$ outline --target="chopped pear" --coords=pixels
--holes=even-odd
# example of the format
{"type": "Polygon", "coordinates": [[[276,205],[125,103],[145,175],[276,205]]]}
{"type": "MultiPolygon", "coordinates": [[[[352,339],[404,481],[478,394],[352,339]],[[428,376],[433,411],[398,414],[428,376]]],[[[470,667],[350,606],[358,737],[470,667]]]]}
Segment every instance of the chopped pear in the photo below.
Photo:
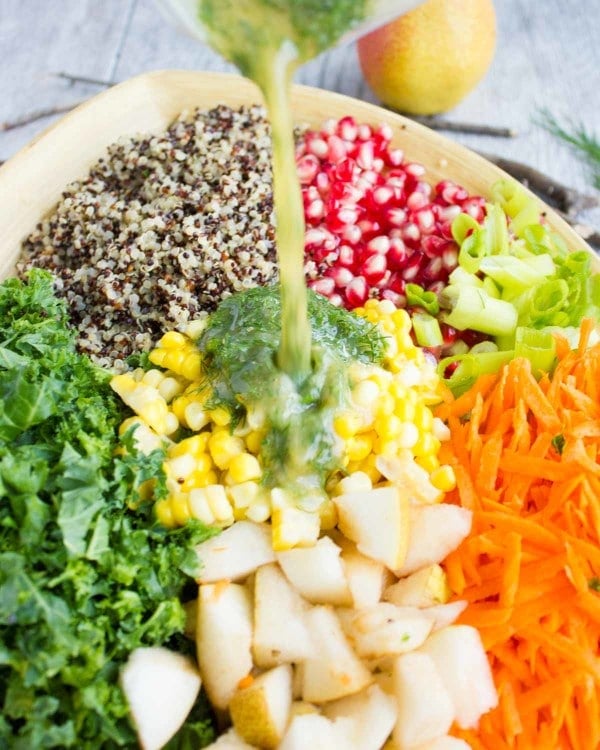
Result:
{"type": "Polygon", "coordinates": [[[304,618],[308,605],[291,585],[275,563],[258,568],[254,581],[254,626],[253,651],[255,664],[262,668],[269,668],[284,663],[298,662],[309,657],[313,650],[311,637],[304,618]]]}
{"type": "Polygon", "coordinates": [[[337,616],[331,608],[326,606],[316,606],[306,614],[307,622],[312,634],[315,647],[315,656],[306,660],[301,664],[302,682],[302,697],[305,701],[319,703],[337,699],[357,692],[374,681],[370,672],[354,652],[347,641],[337,616]]]}
{"type": "Polygon", "coordinates": [[[363,492],[355,492],[341,495],[333,498],[338,514],[338,525],[343,534],[356,543],[358,550],[368,557],[381,562],[393,571],[403,565],[408,550],[410,517],[408,495],[395,486],[390,486],[363,492]]]}
{"type": "Polygon", "coordinates": [[[343,628],[358,655],[366,659],[381,659],[411,651],[423,644],[431,631],[433,622],[426,612],[413,607],[401,607],[385,602],[381,602],[373,606],[359,610],[344,609],[337,611],[343,628]]]}
{"type": "Polygon", "coordinates": [[[342,550],[341,557],[352,598],[354,608],[358,609],[376,604],[380,601],[389,572],[382,563],[372,559],[362,554],[355,549],[342,550]]]}
{"type": "Polygon", "coordinates": [[[433,618],[433,622],[432,633],[454,623],[455,621],[466,608],[468,603],[464,600],[457,600],[455,601],[437,605],[427,608],[427,615],[433,618]]]}
{"type": "Polygon", "coordinates": [[[238,735],[234,728],[230,728],[227,732],[223,734],[214,742],[208,746],[203,750],[258,750],[254,746],[247,743],[238,735]]]}
{"type": "Polygon", "coordinates": [[[395,660],[393,673],[398,712],[398,719],[394,729],[393,738],[396,745],[401,750],[430,741],[447,733],[455,716],[454,704],[448,692],[432,658],[422,652],[413,652],[400,656],[395,660]]]}
{"type": "Polygon", "coordinates": [[[300,700],[293,700],[290,711],[290,715],[292,718],[297,715],[314,714],[320,714],[319,708],[315,704],[300,700]]]}
{"type": "Polygon", "coordinates": [[[272,548],[270,527],[266,524],[259,524],[248,521],[238,521],[217,535],[196,546],[196,552],[202,565],[201,573],[198,579],[198,583],[212,583],[223,580],[239,581],[245,578],[261,566],[275,561],[275,555],[272,548]]]}
{"type": "Polygon", "coordinates": [[[280,742],[286,729],[290,715],[290,709],[292,701],[292,667],[286,663],[256,677],[249,686],[239,690],[234,694],[229,704],[229,711],[234,728],[240,737],[248,743],[264,748],[275,748],[280,742]]]}
{"type": "Polygon", "coordinates": [[[457,724],[463,729],[476,728],[480,716],[496,706],[498,699],[487,657],[477,629],[464,625],[452,625],[432,633],[420,650],[432,659],[453,702],[455,711],[457,724]]]}
{"type": "Polygon", "coordinates": [[[439,604],[444,604],[449,600],[451,593],[445,572],[439,564],[432,564],[421,569],[389,586],[383,593],[383,599],[399,606],[428,607],[439,604]]]}
{"type": "Polygon", "coordinates": [[[242,585],[223,581],[219,583],[202,585],[199,589],[197,621],[197,655],[201,674],[208,697],[214,707],[218,709],[226,709],[241,680],[249,674],[253,667],[251,650],[253,633],[251,597],[247,588],[242,585]]]}
{"type": "Polygon", "coordinates": [[[280,745],[278,750],[354,750],[354,746],[351,740],[350,731],[351,724],[343,718],[334,722],[319,714],[309,713],[294,716],[280,745]]]}
{"type": "Polygon", "coordinates": [[[201,685],[200,675],[194,663],[182,655],[161,647],[142,647],[133,651],[122,670],[120,678],[122,688],[128,703],[134,725],[136,729],[141,747],[145,750],[159,750],[173,737],[185,721],[197,698],[201,685]]]}
{"type": "Polygon", "coordinates": [[[331,604],[341,606],[352,604],[352,598],[340,556],[341,549],[329,537],[323,536],[313,547],[297,548],[277,553],[277,558],[287,578],[303,597],[313,604],[331,604]]]}
{"type": "Polygon", "coordinates": [[[450,552],[457,548],[460,543],[468,534],[471,528],[472,514],[469,510],[453,505],[443,503],[432,505],[411,505],[409,514],[410,534],[407,552],[403,563],[393,570],[398,577],[406,576],[417,571],[421,568],[441,562],[450,552]]]}
{"type": "Polygon", "coordinates": [[[323,710],[324,715],[331,719],[347,718],[352,725],[352,737],[354,750],[379,750],[391,733],[397,720],[397,708],[395,699],[375,684],[358,693],[327,704],[323,710]]]}
{"type": "Polygon", "coordinates": [[[461,739],[446,735],[445,736],[439,737],[429,742],[411,748],[410,750],[470,750],[471,746],[465,741],[461,739]]]}

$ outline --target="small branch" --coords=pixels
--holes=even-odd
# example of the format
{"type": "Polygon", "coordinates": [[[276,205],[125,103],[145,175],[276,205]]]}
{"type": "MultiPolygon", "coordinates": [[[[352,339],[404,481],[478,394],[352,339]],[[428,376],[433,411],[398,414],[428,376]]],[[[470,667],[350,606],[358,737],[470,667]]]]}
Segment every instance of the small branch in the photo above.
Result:
{"type": "Polygon", "coordinates": [[[430,128],[429,129],[469,134],[506,138],[515,138],[518,134],[518,130],[508,127],[495,126],[484,124],[451,121],[435,116],[414,116],[410,118],[430,128]]]}
{"type": "Polygon", "coordinates": [[[82,83],[94,85],[107,88],[116,85],[116,81],[99,79],[75,74],[72,74],[62,71],[52,74],[57,77],[68,81],[72,83],[82,83]]]}
{"type": "Polygon", "coordinates": [[[513,176],[513,177],[527,186],[552,206],[568,216],[573,217],[585,210],[600,207],[600,198],[592,195],[582,193],[554,180],[543,173],[525,164],[490,154],[480,152],[482,156],[513,176]]]}
{"type": "Polygon", "coordinates": [[[19,128],[42,119],[65,113],[70,111],[87,100],[83,99],[64,105],[59,105],[45,109],[35,110],[19,117],[14,120],[0,123],[0,132],[4,132],[19,128]]]}

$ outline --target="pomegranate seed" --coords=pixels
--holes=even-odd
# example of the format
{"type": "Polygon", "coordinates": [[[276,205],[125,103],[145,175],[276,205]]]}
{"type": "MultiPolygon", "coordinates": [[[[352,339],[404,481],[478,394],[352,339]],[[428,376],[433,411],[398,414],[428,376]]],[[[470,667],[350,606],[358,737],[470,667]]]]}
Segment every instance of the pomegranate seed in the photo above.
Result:
{"type": "Polygon", "coordinates": [[[404,152],[400,149],[396,149],[389,151],[388,156],[387,163],[392,166],[398,166],[403,163],[404,156],[404,152]]]}
{"type": "Polygon", "coordinates": [[[361,270],[366,281],[369,286],[373,286],[382,280],[387,270],[386,256],[378,254],[373,254],[366,259],[362,265],[361,270]]]}
{"type": "Polygon", "coordinates": [[[361,228],[357,225],[346,225],[341,229],[340,234],[341,239],[345,242],[355,245],[359,243],[362,237],[362,232],[361,228]]]}
{"type": "Polygon", "coordinates": [[[323,197],[327,196],[330,190],[331,184],[328,174],[325,172],[319,172],[316,176],[314,181],[318,191],[323,197]]]}
{"type": "Polygon", "coordinates": [[[423,207],[414,213],[414,218],[422,234],[427,234],[433,231],[435,227],[435,218],[432,210],[427,207],[423,207]]]}
{"type": "Polygon", "coordinates": [[[308,229],[305,233],[305,246],[309,247],[321,245],[327,239],[332,236],[327,230],[321,227],[316,228],[312,228],[308,229]]]}
{"type": "Polygon", "coordinates": [[[356,122],[354,118],[350,116],[345,116],[340,119],[337,125],[337,133],[344,141],[352,141],[356,140],[358,134],[358,130],[356,122]]]}
{"type": "Polygon", "coordinates": [[[335,217],[339,223],[348,225],[353,224],[357,221],[359,214],[359,210],[355,207],[348,206],[344,206],[339,208],[335,216],[335,217]]]}
{"type": "Polygon", "coordinates": [[[368,235],[370,237],[376,234],[378,234],[381,228],[379,222],[375,220],[368,219],[364,219],[357,223],[361,230],[364,237],[368,235]]]}
{"type": "Polygon", "coordinates": [[[331,135],[328,140],[328,152],[327,157],[330,162],[336,164],[345,158],[347,154],[345,143],[339,136],[331,135]]]}
{"type": "Polygon", "coordinates": [[[406,297],[402,294],[396,292],[388,288],[383,290],[380,295],[382,299],[391,301],[397,308],[401,308],[406,307],[406,297]]]}
{"type": "Polygon", "coordinates": [[[438,236],[429,236],[422,239],[421,247],[422,251],[430,258],[440,256],[448,246],[448,240],[445,239],[438,236]]]}
{"type": "Polygon", "coordinates": [[[356,276],[348,285],[344,291],[347,304],[352,309],[363,305],[366,301],[368,297],[368,286],[367,282],[363,276],[356,276]]]}
{"type": "Polygon", "coordinates": [[[322,159],[326,157],[328,153],[328,146],[327,142],[323,139],[319,137],[315,137],[307,140],[306,147],[306,151],[320,159],[322,159]]]}
{"type": "Polygon", "coordinates": [[[380,235],[373,238],[368,242],[366,247],[367,251],[371,254],[378,254],[383,256],[389,251],[390,247],[390,241],[388,237],[384,235],[380,235]]]}
{"type": "Polygon", "coordinates": [[[357,139],[362,141],[366,141],[371,139],[373,134],[372,128],[366,124],[358,125],[357,135],[357,139]]]}
{"type": "Polygon", "coordinates": [[[322,295],[326,297],[330,297],[333,293],[335,289],[335,283],[333,279],[328,277],[323,277],[313,281],[309,283],[310,288],[317,293],[322,295]]]}
{"type": "Polygon", "coordinates": [[[317,220],[322,218],[325,214],[325,204],[321,199],[317,199],[308,204],[305,209],[305,215],[308,219],[317,220]]]}
{"type": "Polygon", "coordinates": [[[355,252],[353,248],[347,245],[341,245],[339,249],[339,263],[343,266],[348,268],[352,268],[355,262],[355,252]]]}
{"type": "Polygon", "coordinates": [[[404,268],[402,272],[403,279],[407,282],[414,282],[418,275],[421,268],[422,258],[420,257],[411,257],[408,261],[404,268]]]}
{"type": "Polygon", "coordinates": [[[343,307],[344,305],[344,301],[341,295],[336,293],[333,293],[329,298],[329,302],[333,305],[337,307],[343,307]]]}
{"type": "Polygon", "coordinates": [[[382,123],[376,130],[376,134],[378,135],[387,142],[391,141],[393,137],[393,131],[390,125],[386,123],[382,123]]]}
{"type": "Polygon", "coordinates": [[[356,164],[363,169],[367,170],[372,169],[374,157],[374,146],[372,141],[366,141],[360,144],[356,158],[356,164]]]}
{"type": "Polygon", "coordinates": [[[378,157],[373,160],[373,168],[376,172],[381,173],[385,165],[385,164],[384,160],[379,157],[378,157]]]}
{"type": "Polygon", "coordinates": [[[402,228],[402,237],[405,242],[415,244],[419,241],[421,237],[421,233],[419,227],[413,222],[409,221],[402,228]]]}
{"type": "Polygon", "coordinates": [[[449,271],[454,269],[457,265],[458,261],[458,250],[455,244],[453,243],[443,251],[442,258],[442,262],[445,269],[449,271]]]}
{"type": "Polygon", "coordinates": [[[432,259],[431,259],[423,271],[423,277],[428,280],[433,280],[437,279],[443,267],[442,257],[437,257],[432,259]]]}
{"type": "Polygon", "coordinates": [[[473,217],[476,221],[481,222],[485,216],[485,202],[483,198],[477,197],[472,197],[464,200],[461,206],[462,211],[473,217]]]}
{"type": "Polygon", "coordinates": [[[400,238],[392,238],[390,241],[390,247],[387,254],[387,260],[388,264],[391,268],[400,269],[402,268],[408,256],[405,244],[400,238]]]}
{"type": "Polygon", "coordinates": [[[396,207],[391,207],[386,210],[385,217],[388,223],[393,227],[401,228],[405,224],[407,216],[406,212],[404,209],[396,207]]]}
{"type": "Polygon", "coordinates": [[[451,223],[453,219],[461,213],[461,207],[457,205],[449,205],[451,206],[439,207],[436,206],[437,210],[437,215],[440,220],[444,222],[451,223]]]}
{"type": "Polygon", "coordinates": [[[386,185],[375,188],[372,194],[372,199],[375,204],[379,206],[385,206],[390,203],[394,196],[394,190],[386,185]]]}
{"type": "Polygon", "coordinates": [[[326,120],[322,125],[321,132],[323,136],[330,136],[335,134],[337,130],[337,121],[333,118],[326,120]]]}
{"type": "MultiPolygon", "coordinates": [[[[417,210],[427,206],[428,202],[428,198],[424,194],[419,192],[415,190],[408,197],[406,201],[407,208],[413,210],[417,210]]],[[[433,213],[432,218],[433,220],[433,213]]]]}
{"type": "Polygon", "coordinates": [[[354,275],[348,268],[341,266],[335,266],[335,267],[327,269],[326,274],[327,277],[332,279],[336,287],[344,289],[353,279],[354,275]]]}
{"type": "Polygon", "coordinates": [[[342,182],[347,183],[351,181],[355,173],[356,163],[353,159],[345,158],[338,161],[335,177],[342,182]]]}
{"type": "Polygon", "coordinates": [[[406,174],[411,176],[417,178],[424,176],[426,171],[424,166],[420,164],[416,163],[407,163],[404,167],[406,174]]]}
{"type": "Polygon", "coordinates": [[[319,169],[319,162],[316,156],[312,154],[306,154],[297,161],[297,171],[300,182],[302,185],[310,184],[316,176],[319,169]]]}

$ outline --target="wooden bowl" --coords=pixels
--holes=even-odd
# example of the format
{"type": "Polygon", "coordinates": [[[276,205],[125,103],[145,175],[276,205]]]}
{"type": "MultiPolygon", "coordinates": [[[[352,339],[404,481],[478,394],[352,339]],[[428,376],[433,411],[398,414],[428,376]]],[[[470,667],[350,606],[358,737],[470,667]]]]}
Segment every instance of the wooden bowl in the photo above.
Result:
{"type": "MultiPolygon", "coordinates": [[[[0,224],[2,243],[0,250],[0,279],[11,274],[22,243],[42,217],[56,205],[66,184],[86,175],[89,168],[104,152],[107,146],[121,136],[164,131],[180,112],[197,106],[207,108],[220,103],[235,106],[262,101],[258,89],[246,79],[235,75],[209,72],[160,71],[141,75],[109,89],[76,108],[43,133],[0,168],[0,224]]],[[[297,122],[318,126],[327,118],[351,115],[361,122],[376,123],[387,122],[394,130],[394,144],[403,149],[408,158],[423,164],[431,181],[449,178],[461,184],[470,192],[489,197],[491,185],[507,174],[477,154],[410,120],[365,102],[319,89],[296,85],[293,90],[293,108],[297,122]]],[[[548,223],[565,239],[571,250],[586,250],[593,254],[595,267],[600,271],[600,262],[589,246],[551,208],[546,208],[548,223]]]]}

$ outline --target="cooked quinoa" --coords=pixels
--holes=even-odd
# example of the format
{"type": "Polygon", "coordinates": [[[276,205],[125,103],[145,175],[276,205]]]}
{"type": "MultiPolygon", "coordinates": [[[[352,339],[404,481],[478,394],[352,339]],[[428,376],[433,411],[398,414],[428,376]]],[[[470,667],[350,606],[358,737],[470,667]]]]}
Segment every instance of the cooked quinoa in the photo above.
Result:
{"type": "Polygon", "coordinates": [[[55,274],[57,293],[67,299],[73,324],[79,331],[79,347],[100,365],[122,371],[127,356],[148,350],[165,329],[184,329],[189,321],[216,307],[220,300],[234,292],[273,280],[276,276],[269,128],[263,109],[257,106],[234,109],[222,105],[207,111],[196,110],[191,116],[182,115],[164,134],[123,138],[108,148],[108,154],[92,167],[88,176],[67,187],[58,206],[43,220],[25,242],[17,270],[20,276],[33,266],[46,268],[55,274]]]}

